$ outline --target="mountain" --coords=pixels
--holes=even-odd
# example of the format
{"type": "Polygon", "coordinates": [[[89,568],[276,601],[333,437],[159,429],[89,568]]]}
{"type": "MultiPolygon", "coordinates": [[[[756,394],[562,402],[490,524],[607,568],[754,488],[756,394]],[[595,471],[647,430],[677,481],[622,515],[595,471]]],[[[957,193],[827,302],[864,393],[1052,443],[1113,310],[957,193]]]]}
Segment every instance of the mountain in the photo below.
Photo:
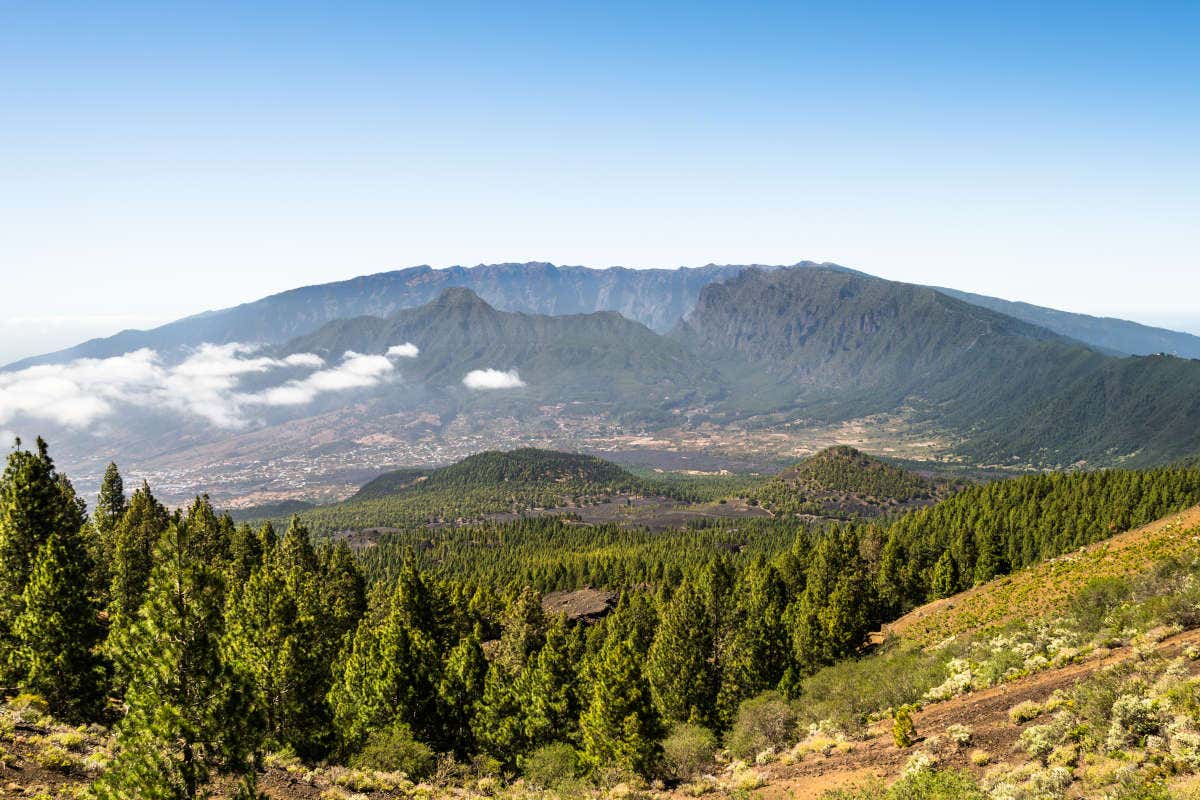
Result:
{"type": "Polygon", "coordinates": [[[308,333],[333,320],[366,315],[384,317],[399,309],[421,306],[434,300],[447,288],[467,287],[501,310],[560,315],[612,310],[661,332],[670,328],[692,305],[702,286],[738,273],[747,267],[710,265],[697,268],[635,270],[617,267],[602,269],[564,267],[538,262],[521,264],[510,263],[441,269],[421,266],[289,290],[250,303],[188,317],[148,331],[127,330],[110,337],[94,339],[61,351],[14,362],[3,369],[16,369],[43,363],[57,363],[83,357],[108,357],[147,347],[168,351],[197,344],[235,342],[277,344],[308,333]]]}
{"type": "Polygon", "coordinates": [[[713,359],[762,410],[794,407],[795,413],[835,420],[870,414],[905,412],[910,420],[927,422],[959,439],[955,452],[984,463],[1060,466],[1075,463],[1146,463],[1200,452],[1200,362],[1166,356],[1112,357],[1043,328],[961,301],[929,288],[820,268],[769,272],[751,270],[703,290],[696,307],[672,335],[713,359]]]}
{"type": "MultiPolygon", "coordinates": [[[[147,331],[127,330],[110,337],[93,339],[70,348],[13,362],[2,369],[9,370],[85,357],[98,358],[119,355],[147,347],[169,354],[205,343],[246,343],[279,344],[314,331],[329,321],[365,315],[385,317],[400,309],[431,303],[446,287],[468,288],[499,310],[557,315],[615,311],[658,332],[668,331],[693,308],[702,289],[751,269],[778,269],[740,265],[712,265],[696,268],[634,270],[618,267],[598,269],[535,263],[511,263],[442,269],[420,266],[290,290],[238,306],[194,315],[147,331]]],[[[1164,352],[1193,357],[1200,354],[1200,337],[1118,320],[1094,318],[940,288],[943,294],[1029,322],[1107,351],[1128,354],[1164,352]]],[[[802,261],[793,266],[832,269],[863,275],[836,265],[802,261]]]]}
{"type": "Polygon", "coordinates": [[[468,392],[461,383],[469,370],[515,370],[524,384],[503,397],[592,404],[620,415],[637,409],[643,416],[724,393],[720,377],[701,357],[682,345],[612,311],[556,316],[499,311],[467,288],[448,288],[433,301],[418,308],[400,310],[385,318],[363,317],[332,322],[279,348],[279,354],[312,353],[333,358],[348,350],[380,355],[397,343],[415,343],[420,355],[403,364],[404,380],[437,391],[447,391],[463,402],[479,402],[490,396],[486,392],[468,392]]]}
{"type": "Polygon", "coordinates": [[[1200,336],[1150,326],[1110,317],[1099,317],[1062,311],[1022,302],[1015,302],[936,286],[938,291],[960,300],[982,307],[1043,327],[1110,353],[1120,355],[1149,355],[1161,353],[1187,358],[1200,358],[1200,336]]]}
{"type": "Polygon", "coordinates": [[[869,517],[930,504],[945,496],[951,487],[943,482],[936,482],[917,473],[902,469],[849,446],[842,445],[827,448],[777,475],[752,491],[748,497],[776,514],[801,514],[838,518],[869,517]]]}

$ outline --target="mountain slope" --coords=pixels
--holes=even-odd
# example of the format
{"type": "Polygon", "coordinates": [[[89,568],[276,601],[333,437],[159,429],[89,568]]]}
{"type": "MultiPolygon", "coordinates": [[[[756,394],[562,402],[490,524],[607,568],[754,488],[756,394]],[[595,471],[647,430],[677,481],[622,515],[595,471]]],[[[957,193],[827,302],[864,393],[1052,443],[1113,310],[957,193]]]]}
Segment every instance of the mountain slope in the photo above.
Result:
{"type": "MultiPolygon", "coordinates": [[[[2,369],[16,369],[43,363],[59,363],[82,357],[109,357],[148,347],[167,352],[201,344],[239,342],[277,344],[313,331],[331,320],[365,315],[386,316],[399,309],[427,304],[448,287],[468,287],[498,309],[555,315],[615,311],[660,332],[667,331],[692,309],[702,288],[737,275],[752,267],[741,265],[710,265],[698,268],[648,269],[561,267],[537,262],[440,269],[420,266],[290,290],[241,305],[187,317],[148,331],[126,330],[109,337],[93,339],[70,348],[13,362],[2,369]]],[[[1191,357],[1200,356],[1200,337],[1119,320],[1101,319],[940,288],[943,294],[1044,327],[1107,351],[1134,354],[1165,352],[1191,357]]],[[[837,265],[800,262],[796,267],[821,267],[853,272],[837,265]]]]}
{"type": "Polygon", "coordinates": [[[951,298],[933,289],[820,268],[767,273],[753,270],[703,290],[696,307],[672,335],[718,362],[752,402],[764,410],[792,407],[798,413],[836,419],[908,409],[910,419],[927,422],[960,438],[955,450],[982,463],[1026,463],[1049,466],[1077,463],[1150,463],[1200,452],[1200,362],[1162,356],[1110,357],[1048,330],[951,298]]]}
{"type": "Polygon", "coordinates": [[[1099,317],[1063,311],[1022,302],[1017,302],[941,287],[935,287],[939,291],[957,299],[1043,327],[1110,353],[1120,355],[1147,355],[1162,353],[1188,358],[1200,358],[1200,336],[1145,325],[1112,317],[1099,317]]]}
{"type": "Polygon", "coordinates": [[[238,306],[191,316],[148,331],[127,330],[107,338],[94,339],[68,349],[12,363],[4,369],[15,369],[42,363],[58,363],[76,358],[114,356],[144,347],[167,350],[204,343],[249,342],[275,344],[313,331],[331,320],[366,315],[385,317],[399,309],[415,307],[431,302],[447,287],[469,288],[499,309],[559,315],[611,310],[658,330],[667,330],[691,307],[702,286],[736,274],[747,267],[710,265],[698,268],[636,270],[621,268],[595,269],[538,263],[507,264],[439,269],[421,266],[295,289],[238,306]]]}
{"type": "Polygon", "coordinates": [[[724,393],[720,378],[702,359],[683,346],[613,312],[555,316],[498,311],[465,287],[444,290],[433,302],[414,309],[403,309],[386,318],[366,317],[336,321],[280,347],[280,354],[309,352],[334,357],[348,350],[364,353],[383,353],[392,345],[406,341],[418,345],[419,355],[403,364],[404,381],[420,383],[434,390],[453,390],[458,396],[482,399],[487,393],[470,393],[462,388],[465,373],[479,369],[516,370],[525,385],[512,391],[511,396],[597,404],[619,415],[637,409],[644,414],[657,414],[665,409],[724,393]]]}

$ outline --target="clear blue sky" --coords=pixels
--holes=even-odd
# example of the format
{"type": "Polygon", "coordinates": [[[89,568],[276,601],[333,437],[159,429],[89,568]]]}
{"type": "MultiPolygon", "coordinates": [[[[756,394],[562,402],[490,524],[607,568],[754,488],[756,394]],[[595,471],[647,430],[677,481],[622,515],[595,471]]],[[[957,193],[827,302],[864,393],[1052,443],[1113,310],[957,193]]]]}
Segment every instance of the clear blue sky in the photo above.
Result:
{"type": "Polygon", "coordinates": [[[0,361],[78,337],[245,301],[284,288],[410,265],[544,259],[565,264],[651,266],[832,260],[889,278],[945,285],[1081,311],[1187,323],[1200,309],[1200,3],[627,3],[269,2],[0,3],[0,264],[6,302],[0,313],[0,361]]]}

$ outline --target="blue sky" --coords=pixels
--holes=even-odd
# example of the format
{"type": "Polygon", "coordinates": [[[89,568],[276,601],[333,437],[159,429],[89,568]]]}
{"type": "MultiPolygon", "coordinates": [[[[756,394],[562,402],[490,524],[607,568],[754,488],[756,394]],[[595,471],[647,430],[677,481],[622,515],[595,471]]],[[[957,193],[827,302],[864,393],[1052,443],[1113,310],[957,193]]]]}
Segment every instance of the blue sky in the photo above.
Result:
{"type": "Polygon", "coordinates": [[[0,3],[0,260],[7,302],[0,312],[0,360],[94,335],[245,301],[290,287],[411,265],[547,260],[565,264],[647,266],[832,260],[889,278],[945,285],[1074,310],[1200,326],[1200,3],[325,3],[0,3]]]}

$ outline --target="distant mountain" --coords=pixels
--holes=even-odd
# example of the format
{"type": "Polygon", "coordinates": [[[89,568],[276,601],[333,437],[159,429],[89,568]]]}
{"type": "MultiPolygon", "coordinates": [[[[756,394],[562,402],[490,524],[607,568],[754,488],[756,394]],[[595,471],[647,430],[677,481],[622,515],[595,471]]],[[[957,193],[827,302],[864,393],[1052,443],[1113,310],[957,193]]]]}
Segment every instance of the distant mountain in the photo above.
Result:
{"type": "Polygon", "coordinates": [[[709,355],[738,386],[743,408],[757,401],[761,410],[792,406],[797,414],[819,415],[832,420],[873,413],[906,411],[911,419],[924,420],[961,440],[954,450],[982,463],[1025,463],[1047,466],[1087,463],[1145,463],[1200,452],[1200,362],[1164,356],[1110,357],[1048,330],[955,299],[933,289],[825,269],[770,271],[752,270],[702,291],[696,308],[674,332],[674,337],[709,355]]]}
{"type": "Polygon", "coordinates": [[[762,506],[778,514],[800,514],[838,518],[869,517],[930,504],[945,496],[952,489],[949,485],[900,468],[848,446],[835,446],[826,449],[773,477],[747,495],[762,506]]]}
{"type": "Polygon", "coordinates": [[[333,320],[365,315],[385,317],[399,309],[417,307],[435,300],[447,287],[469,288],[498,309],[555,315],[613,311],[658,331],[668,330],[693,305],[701,287],[746,269],[739,265],[672,269],[647,269],[563,267],[537,262],[522,264],[511,263],[442,269],[420,266],[286,291],[254,302],[188,317],[148,331],[127,330],[110,337],[95,339],[67,349],[10,364],[4,369],[14,369],[41,363],[56,363],[82,357],[108,357],[147,347],[168,351],[205,342],[218,343],[238,342],[276,344],[310,332],[333,320]]]}
{"type": "Polygon", "coordinates": [[[692,350],[612,311],[556,316],[499,311],[466,288],[448,288],[427,305],[397,311],[386,318],[362,317],[332,322],[279,348],[279,354],[314,353],[332,358],[348,350],[364,353],[384,353],[392,345],[408,342],[418,345],[420,356],[402,364],[405,383],[419,383],[433,391],[451,391],[461,397],[482,399],[486,393],[470,393],[461,384],[467,372],[480,369],[515,370],[525,385],[503,396],[593,403],[621,414],[637,408],[644,415],[723,394],[724,390],[719,374],[692,350]]]}
{"type": "MultiPolygon", "coordinates": [[[[469,288],[498,310],[557,315],[613,311],[661,333],[669,330],[694,307],[702,288],[752,269],[779,269],[753,265],[708,265],[700,268],[652,269],[561,267],[546,263],[530,262],[436,269],[420,266],[290,290],[235,307],[198,314],[146,331],[128,330],[51,353],[24,359],[1,368],[15,369],[42,363],[59,363],[82,357],[111,357],[149,346],[167,355],[205,342],[278,344],[313,331],[329,321],[365,315],[384,317],[398,310],[430,303],[447,287],[469,288]]],[[[1200,337],[1123,321],[1090,317],[941,288],[945,294],[1046,328],[1108,352],[1140,354],[1164,352],[1193,357],[1200,356],[1200,337]]],[[[858,275],[864,274],[837,265],[803,261],[792,266],[831,269],[858,275]]]]}
{"type": "Polygon", "coordinates": [[[1015,302],[936,286],[941,293],[1043,327],[1110,353],[1120,355],[1149,355],[1161,353],[1187,358],[1200,358],[1200,336],[1145,325],[1116,318],[1092,316],[1062,311],[1021,302],[1015,302]]]}

